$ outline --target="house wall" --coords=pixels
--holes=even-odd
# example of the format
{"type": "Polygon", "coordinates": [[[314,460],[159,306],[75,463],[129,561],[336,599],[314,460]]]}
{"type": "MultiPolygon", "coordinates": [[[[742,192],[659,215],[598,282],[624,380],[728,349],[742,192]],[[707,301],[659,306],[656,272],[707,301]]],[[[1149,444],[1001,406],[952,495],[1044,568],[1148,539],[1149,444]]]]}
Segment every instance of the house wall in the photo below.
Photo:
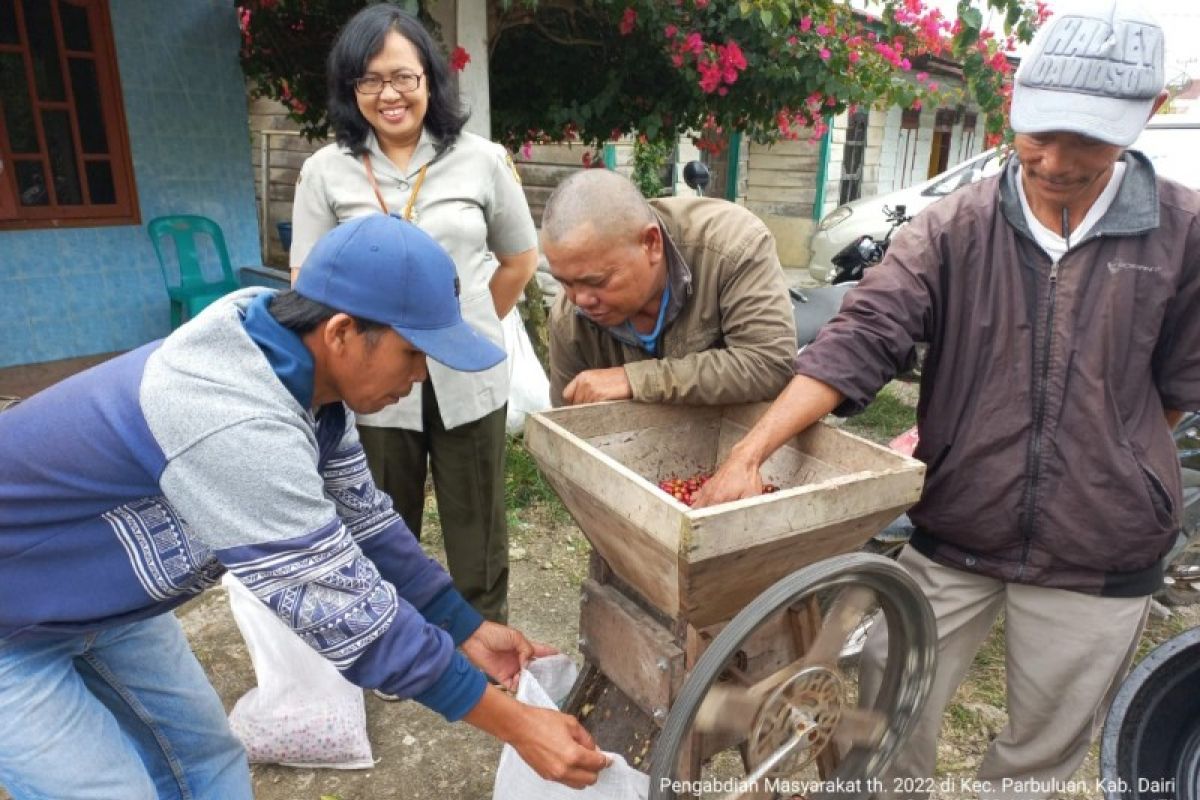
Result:
{"type": "MultiPolygon", "coordinates": [[[[824,193],[821,208],[814,211],[820,167],[820,143],[804,140],[764,145],[750,144],[745,205],[763,219],[776,237],[780,260],[785,268],[806,267],[810,256],[810,240],[818,220],[838,206],[844,153],[849,117],[844,113],[834,118],[830,126],[828,161],[824,178],[824,193]]],[[[901,129],[902,112],[899,107],[871,110],[868,122],[860,198],[886,193],[922,182],[929,178],[929,162],[934,134],[935,107],[921,111],[918,128],[909,132],[901,129]]],[[[956,164],[984,150],[984,120],[980,114],[971,142],[964,134],[961,120],[953,127],[948,165],[956,164]]],[[[940,76],[943,83],[953,86],[955,80],[940,76]]]]}
{"type": "MultiPolygon", "coordinates": [[[[873,192],[868,193],[864,184],[863,196],[885,193],[923,182],[932,176],[928,171],[933,138],[933,129],[936,109],[923,109],[920,116],[919,129],[910,132],[901,130],[901,109],[891,107],[884,116],[880,162],[879,179],[873,192]],[[915,140],[915,148],[908,150],[910,157],[906,158],[906,139],[911,134],[915,140]]],[[[985,150],[984,117],[980,114],[977,118],[974,134],[969,137],[964,131],[961,118],[953,127],[951,135],[951,149],[947,167],[955,165],[985,150]]]]}
{"type": "Polygon", "coordinates": [[[222,227],[234,267],[259,263],[244,80],[238,63],[239,33],[233,5],[227,0],[193,0],[172,3],[168,14],[158,0],[113,0],[109,4],[142,225],[0,231],[0,367],[132,348],[169,333],[169,308],[163,277],[143,224],[159,215],[191,213],[212,217],[222,227]]]}
{"type": "Polygon", "coordinates": [[[291,221],[294,190],[300,167],[311,154],[331,140],[310,141],[298,135],[299,126],[288,119],[285,107],[278,102],[264,98],[256,98],[249,101],[249,123],[252,142],[250,163],[253,171],[254,193],[258,214],[262,215],[264,186],[268,197],[267,214],[263,228],[266,240],[262,258],[264,263],[283,269],[289,266],[287,255],[280,240],[277,223],[291,221]],[[269,166],[269,175],[263,173],[264,142],[268,147],[267,162],[269,166]]]}
{"type": "Polygon", "coordinates": [[[780,260],[784,268],[798,268],[808,264],[809,242],[813,229],[813,212],[819,167],[820,143],[806,140],[784,141],[769,145],[751,144],[743,149],[748,153],[748,164],[744,172],[747,184],[745,206],[765,221],[775,237],[780,260]]]}

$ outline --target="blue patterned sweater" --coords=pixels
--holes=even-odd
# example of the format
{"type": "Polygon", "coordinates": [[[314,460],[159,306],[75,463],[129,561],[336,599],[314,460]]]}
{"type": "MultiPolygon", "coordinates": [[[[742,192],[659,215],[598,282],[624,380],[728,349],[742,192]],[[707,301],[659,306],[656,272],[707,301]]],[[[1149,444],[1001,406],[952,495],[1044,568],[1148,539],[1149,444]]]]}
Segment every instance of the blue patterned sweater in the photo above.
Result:
{"type": "Polygon", "coordinates": [[[313,361],[300,339],[277,324],[264,308],[271,291],[251,288],[222,299],[172,335],[65,380],[0,416],[0,638],[88,632],[165,613],[211,586],[227,568],[307,642],[355,684],[414,699],[455,721],[467,713],[481,698],[486,680],[456,649],[483,621],[452,586],[446,572],[425,554],[369,474],[350,411],[338,402],[310,413],[313,361]]]}

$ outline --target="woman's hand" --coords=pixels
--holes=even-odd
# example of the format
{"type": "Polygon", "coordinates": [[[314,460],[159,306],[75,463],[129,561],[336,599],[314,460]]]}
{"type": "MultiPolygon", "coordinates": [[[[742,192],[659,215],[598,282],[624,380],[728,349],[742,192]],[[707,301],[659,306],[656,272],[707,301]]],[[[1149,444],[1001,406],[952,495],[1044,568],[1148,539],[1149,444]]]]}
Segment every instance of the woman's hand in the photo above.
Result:
{"type": "Polygon", "coordinates": [[[536,272],[538,260],[537,248],[533,248],[519,253],[497,257],[499,264],[489,284],[497,317],[501,320],[511,311],[518,301],[526,285],[536,272]]]}

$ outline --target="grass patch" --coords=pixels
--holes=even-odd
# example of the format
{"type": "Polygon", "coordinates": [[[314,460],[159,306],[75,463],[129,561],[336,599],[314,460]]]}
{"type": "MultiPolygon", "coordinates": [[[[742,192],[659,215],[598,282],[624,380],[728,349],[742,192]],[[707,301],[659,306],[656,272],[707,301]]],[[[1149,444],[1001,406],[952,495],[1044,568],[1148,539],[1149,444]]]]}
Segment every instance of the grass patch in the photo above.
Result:
{"type": "Polygon", "coordinates": [[[534,459],[525,448],[521,437],[510,437],[508,441],[505,475],[505,503],[507,508],[511,510],[525,509],[536,505],[544,505],[551,511],[554,517],[565,519],[568,515],[560,500],[540,472],[534,459]]]}
{"type": "Polygon", "coordinates": [[[976,654],[967,677],[962,685],[969,688],[969,700],[1001,708],[1006,707],[1005,644],[1005,627],[1002,615],[976,654]]]}
{"type": "Polygon", "coordinates": [[[885,444],[916,424],[916,410],[891,392],[886,389],[879,393],[874,401],[860,414],[846,420],[843,426],[846,430],[877,442],[885,444]]]}
{"type": "Polygon", "coordinates": [[[1190,628],[1192,624],[1181,613],[1174,613],[1166,619],[1151,614],[1140,640],[1133,662],[1134,666],[1159,645],[1190,628]]]}

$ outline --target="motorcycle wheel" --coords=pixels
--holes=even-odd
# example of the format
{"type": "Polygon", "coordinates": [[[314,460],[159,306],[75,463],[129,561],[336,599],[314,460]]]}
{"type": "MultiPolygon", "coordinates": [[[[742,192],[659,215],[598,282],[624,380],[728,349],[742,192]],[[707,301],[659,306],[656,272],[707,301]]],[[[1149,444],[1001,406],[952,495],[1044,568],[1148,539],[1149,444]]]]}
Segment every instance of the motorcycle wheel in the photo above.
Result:
{"type": "Polygon", "coordinates": [[[894,562],[876,555],[848,554],[816,563],[780,580],[744,608],[712,641],[689,675],[666,720],[650,760],[650,800],[669,800],[690,795],[674,788],[681,779],[716,786],[725,799],[778,797],[778,787],[807,787],[801,792],[808,800],[865,798],[878,788],[871,779],[879,779],[914,726],[928,695],[936,659],[935,625],[931,609],[916,583],[894,562]],[[861,626],[874,617],[889,630],[889,642],[880,691],[870,708],[858,705],[857,659],[845,657],[842,650],[861,626]],[[773,643],[764,656],[746,654],[762,652],[763,641],[773,643]],[[795,652],[780,639],[796,638],[795,652]],[[799,631],[794,620],[807,620],[799,631]]]}
{"type": "Polygon", "coordinates": [[[1121,685],[1106,719],[1101,742],[1100,769],[1106,800],[1200,800],[1200,627],[1178,635],[1159,646],[1142,660],[1121,685]]]}

